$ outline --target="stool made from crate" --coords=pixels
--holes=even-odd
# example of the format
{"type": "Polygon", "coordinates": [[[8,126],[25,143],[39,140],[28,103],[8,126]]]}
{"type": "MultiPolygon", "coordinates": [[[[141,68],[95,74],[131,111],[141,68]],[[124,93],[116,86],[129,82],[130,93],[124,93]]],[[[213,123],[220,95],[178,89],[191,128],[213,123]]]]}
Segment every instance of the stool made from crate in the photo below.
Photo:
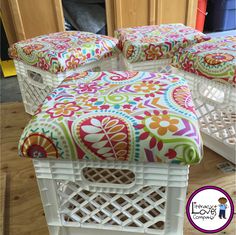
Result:
{"type": "Polygon", "coordinates": [[[202,157],[202,143],[198,128],[198,123],[188,86],[182,76],[143,72],[122,72],[89,72],[65,79],[47,98],[23,132],[19,146],[19,152],[22,157],[29,157],[34,159],[34,165],[50,235],[95,235],[118,235],[145,234],[176,235],[183,234],[183,226],[186,192],[188,181],[188,165],[199,163],[202,157]],[[84,76],[82,84],[80,76],[84,76]]]}
{"type": "Polygon", "coordinates": [[[115,35],[119,40],[119,46],[122,52],[120,55],[120,67],[129,70],[138,71],[167,72],[171,72],[171,59],[176,52],[180,51],[184,48],[202,41],[209,40],[209,37],[202,33],[190,27],[188,27],[182,24],[163,24],[159,25],[145,26],[130,28],[123,28],[115,31],[115,35]]]}
{"type": "Polygon", "coordinates": [[[86,32],[70,31],[66,32],[62,32],[45,35],[19,42],[13,45],[9,50],[9,54],[14,60],[15,65],[20,88],[26,112],[30,114],[33,114],[37,108],[43,101],[49,92],[54,88],[58,86],[65,77],[75,72],[79,72],[91,70],[101,71],[106,70],[117,70],[119,49],[117,48],[118,40],[110,37],[86,32]]]}
{"type": "Polygon", "coordinates": [[[175,55],[173,59],[173,66],[178,67],[178,72],[186,78],[192,91],[193,100],[195,104],[196,110],[204,140],[204,144],[226,158],[236,164],[235,154],[236,152],[236,98],[236,36],[225,37],[215,38],[208,41],[200,43],[175,55]]]}

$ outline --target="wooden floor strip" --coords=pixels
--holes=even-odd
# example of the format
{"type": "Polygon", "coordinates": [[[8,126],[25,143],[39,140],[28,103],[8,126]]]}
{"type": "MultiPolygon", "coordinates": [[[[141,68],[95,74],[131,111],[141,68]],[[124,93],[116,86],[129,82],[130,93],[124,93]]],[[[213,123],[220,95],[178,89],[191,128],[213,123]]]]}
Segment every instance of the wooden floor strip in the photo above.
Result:
{"type": "Polygon", "coordinates": [[[5,216],[6,199],[6,188],[7,180],[7,176],[6,172],[1,172],[0,177],[0,197],[1,203],[0,201],[1,205],[0,218],[0,230],[2,235],[5,234],[5,221],[6,223],[5,219],[6,215],[5,216]]]}

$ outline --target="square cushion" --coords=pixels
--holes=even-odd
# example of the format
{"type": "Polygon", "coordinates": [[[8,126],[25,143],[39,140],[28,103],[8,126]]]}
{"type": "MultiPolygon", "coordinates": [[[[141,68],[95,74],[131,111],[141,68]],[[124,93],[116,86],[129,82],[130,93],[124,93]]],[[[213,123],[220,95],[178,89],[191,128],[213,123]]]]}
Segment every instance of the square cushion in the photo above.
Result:
{"type": "Polygon", "coordinates": [[[173,57],[172,65],[178,68],[187,72],[206,77],[207,79],[211,79],[234,86],[236,85],[236,36],[225,36],[227,37],[214,38],[208,41],[197,44],[178,53],[173,57]]]}
{"type": "Polygon", "coordinates": [[[119,39],[119,46],[123,52],[123,56],[131,63],[146,61],[172,58],[175,52],[180,51],[184,48],[189,46],[209,39],[206,35],[190,27],[185,26],[182,24],[162,24],[160,25],[145,26],[130,28],[124,28],[120,29],[115,32],[115,36],[119,39]]]}
{"type": "Polygon", "coordinates": [[[119,51],[117,47],[118,41],[117,39],[103,35],[99,35],[87,32],[71,31],[64,32],[54,33],[37,37],[16,43],[12,45],[9,49],[9,54],[11,58],[22,61],[27,64],[48,71],[52,73],[58,73],[78,68],[80,66],[101,60],[102,59],[116,55],[119,51]]]}
{"type": "Polygon", "coordinates": [[[20,155],[24,157],[81,160],[79,159],[92,160],[130,161],[141,162],[159,162],[183,164],[197,164],[202,158],[202,143],[198,127],[198,122],[190,92],[185,80],[181,76],[142,72],[85,72],[66,78],[47,98],[25,129],[20,139],[19,150],[20,155]]]}

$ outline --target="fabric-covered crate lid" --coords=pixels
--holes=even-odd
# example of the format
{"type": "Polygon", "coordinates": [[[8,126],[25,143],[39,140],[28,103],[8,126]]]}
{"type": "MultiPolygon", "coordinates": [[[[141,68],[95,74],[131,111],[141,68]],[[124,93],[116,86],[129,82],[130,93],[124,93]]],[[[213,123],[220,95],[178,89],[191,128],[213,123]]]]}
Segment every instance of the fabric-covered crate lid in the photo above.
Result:
{"type": "Polygon", "coordinates": [[[220,82],[235,86],[236,84],[236,36],[228,36],[224,37],[214,38],[208,41],[197,44],[178,53],[174,56],[172,61],[172,65],[187,72],[195,74],[201,76],[203,76],[209,79],[213,79],[220,82]]]}
{"type": "Polygon", "coordinates": [[[160,162],[182,164],[198,164],[202,158],[202,143],[195,111],[190,92],[185,80],[181,76],[143,72],[122,72],[86,72],[66,78],[59,87],[54,90],[46,99],[25,129],[21,137],[19,145],[19,152],[21,157],[79,160],[101,160],[147,162],[160,162]]]}
{"type": "Polygon", "coordinates": [[[102,59],[115,55],[120,51],[117,47],[118,41],[117,39],[110,37],[87,32],[73,31],[67,31],[65,32],[61,32],[44,35],[23,41],[18,42],[12,45],[9,49],[9,56],[14,59],[22,61],[27,64],[33,66],[37,67],[44,70],[55,74],[69,70],[75,69],[82,65],[89,64],[89,63],[98,61],[102,59]]]}
{"type": "Polygon", "coordinates": [[[164,59],[172,58],[175,52],[180,51],[184,48],[197,43],[211,39],[204,34],[190,27],[188,27],[182,24],[160,24],[162,25],[142,26],[131,28],[122,28],[115,31],[115,35],[119,40],[119,46],[125,58],[131,63],[139,62],[144,61],[164,59]]]}

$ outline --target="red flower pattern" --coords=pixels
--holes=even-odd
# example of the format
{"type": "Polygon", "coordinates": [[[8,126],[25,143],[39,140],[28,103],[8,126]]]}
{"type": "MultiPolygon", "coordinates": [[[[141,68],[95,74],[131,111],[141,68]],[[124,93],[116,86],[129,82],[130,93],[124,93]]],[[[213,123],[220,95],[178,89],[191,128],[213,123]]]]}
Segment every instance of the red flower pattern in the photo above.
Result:
{"type": "Polygon", "coordinates": [[[162,51],[161,46],[157,45],[159,46],[156,46],[152,44],[150,44],[148,48],[144,51],[146,56],[146,59],[149,60],[156,60],[162,57],[163,56],[163,52],[162,51]]]}

